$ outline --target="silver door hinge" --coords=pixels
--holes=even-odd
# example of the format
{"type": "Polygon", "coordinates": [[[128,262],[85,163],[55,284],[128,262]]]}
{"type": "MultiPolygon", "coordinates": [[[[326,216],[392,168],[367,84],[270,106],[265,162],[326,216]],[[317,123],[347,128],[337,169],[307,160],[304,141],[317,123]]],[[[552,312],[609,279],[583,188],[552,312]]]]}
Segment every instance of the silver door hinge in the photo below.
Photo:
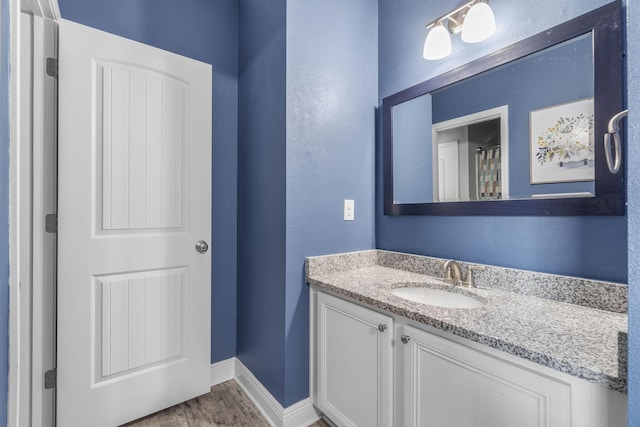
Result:
{"type": "Polygon", "coordinates": [[[44,377],[44,388],[47,389],[51,389],[55,387],[56,385],[56,370],[55,368],[45,372],[44,377]]]}
{"type": "Polygon", "coordinates": [[[50,77],[58,78],[58,60],[55,58],[47,58],[46,63],[46,71],[47,75],[52,76],[50,77]]]}
{"type": "Polygon", "coordinates": [[[45,231],[48,233],[57,233],[58,227],[58,219],[57,214],[47,214],[45,217],[45,231]]]}

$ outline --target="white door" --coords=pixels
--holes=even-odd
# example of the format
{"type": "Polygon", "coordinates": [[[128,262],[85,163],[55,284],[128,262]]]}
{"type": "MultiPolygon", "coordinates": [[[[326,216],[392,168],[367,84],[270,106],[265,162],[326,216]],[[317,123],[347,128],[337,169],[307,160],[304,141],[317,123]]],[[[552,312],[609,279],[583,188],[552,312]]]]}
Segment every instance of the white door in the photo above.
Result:
{"type": "Polygon", "coordinates": [[[455,201],[459,200],[459,156],[458,141],[438,143],[438,165],[439,201],[455,201]]]}
{"type": "Polygon", "coordinates": [[[58,343],[57,424],[62,427],[83,426],[115,426],[208,392],[210,384],[210,252],[196,252],[196,241],[210,242],[211,168],[211,66],[64,20],[60,23],[59,118],[58,343]]]}

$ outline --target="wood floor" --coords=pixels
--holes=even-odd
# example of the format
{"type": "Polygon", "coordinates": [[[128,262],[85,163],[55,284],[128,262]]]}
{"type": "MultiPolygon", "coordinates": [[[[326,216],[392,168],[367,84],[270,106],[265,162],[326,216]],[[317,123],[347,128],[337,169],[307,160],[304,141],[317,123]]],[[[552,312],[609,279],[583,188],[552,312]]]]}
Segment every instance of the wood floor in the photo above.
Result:
{"type": "MultiPolygon", "coordinates": [[[[211,388],[211,392],[207,394],[167,409],[139,420],[127,424],[122,427],[197,427],[236,426],[259,427],[269,427],[268,423],[253,403],[235,381],[231,380],[211,388]]],[[[309,427],[330,427],[325,421],[320,420],[309,427]]]]}

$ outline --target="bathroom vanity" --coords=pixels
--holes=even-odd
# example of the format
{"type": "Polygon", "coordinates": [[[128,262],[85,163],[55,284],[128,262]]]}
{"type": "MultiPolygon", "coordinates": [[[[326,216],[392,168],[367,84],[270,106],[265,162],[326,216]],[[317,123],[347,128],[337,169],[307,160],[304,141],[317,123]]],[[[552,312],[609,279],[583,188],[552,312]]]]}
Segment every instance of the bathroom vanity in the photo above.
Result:
{"type": "MultiPolygon", "coordinates": [[[[473,273],[477,288],[452,285],[444,282],[444,260],[378,250],[307,258],[307,280],[310,285],[311,396],[313,404],[338,426],[618,427],[627,425],[627,287],[619,284],[489,266],[477,272],[464,263],[452,272],[458,282],[473,273]]],[[[452,70],[385,97],[382,101],[383,227],[390,227],[393,218],[408,215],[449,216],[540,216],[625,215],[625,174],[607,165],[609,121],[623,110],[623,45],[621,1],[613,2],[452,70]],[[547,126],[538,127],[539,114],[559,111],[569,105],[590,105],[575,117],[589,117],[589,154],[572,165],[590,172],[588,177],[573,180],[566,174],[569,155],[545,167],[564,176],[540,179],[536,172],[546,152],[544,129],[551,129],[557,117],[547,126]],[[496,172],[487,178],[487,158],[496,172]],[[489,128],[480,136],[478,126],[489,128]]],[[[425,221],[408,222],[397,218],[406,236],[425,221]]],[[[450,253],[457,239],[444,235],[429,244],[444,243],[450,253]]],[[[563,134],[571,129],[561,126],[563,134]]]]}
{"type": "Polygon", "coordinates": [[[616,284],[488,266],[486,270],[474,272],[478,288],[454,286],[442,281],[442,259],[382,251],[368,251],[307,258],[307,280],[311,286],[311,397],[314,405],[338,426],[594,426],[626,426],[626,286],[616,284]],[[456,299],[430,300],[428,305],[404,298],[398,289],[443,291],[478,303],[472,308],[461,308],[456,299]]]}

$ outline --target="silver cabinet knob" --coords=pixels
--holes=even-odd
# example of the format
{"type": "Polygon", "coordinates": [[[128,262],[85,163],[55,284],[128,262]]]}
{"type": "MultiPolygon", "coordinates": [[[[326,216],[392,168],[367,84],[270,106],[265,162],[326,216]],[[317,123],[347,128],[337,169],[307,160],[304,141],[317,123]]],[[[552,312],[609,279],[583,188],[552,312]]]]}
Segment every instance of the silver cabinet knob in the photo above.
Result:
{"type": "Polygon", "coordinates": [[[207,252],[209,248],[208,244],[205,241],[201,240],[196,243],[195,248],[199,253],[203,254],[207,252]]]}
{"type": "Polygon", "coordinates": [[[378,326],[378,330],[381,332],[383,332],[387,329],[387,325],[383,324],[379,324],[378,326]]]}
{"type": "Polygon", "coordinates": [[[410,340],[410,336],[406,335],[402,335],[401,338],[402,343],[407,344],[410,340]]]}

